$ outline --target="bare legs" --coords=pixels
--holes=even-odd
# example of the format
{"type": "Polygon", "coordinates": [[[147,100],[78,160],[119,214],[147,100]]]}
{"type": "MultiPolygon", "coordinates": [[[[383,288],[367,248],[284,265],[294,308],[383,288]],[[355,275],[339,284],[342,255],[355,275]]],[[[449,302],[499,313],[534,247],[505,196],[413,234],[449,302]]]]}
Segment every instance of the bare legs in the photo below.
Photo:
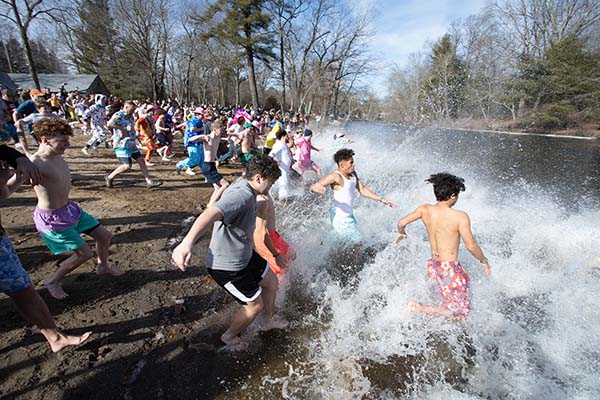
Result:
{"type": "Polygon", "coordinates": [[[89,234],[96,240],[97,265],[96,272],[98,275],[107,274],[114,276],[120,276],[126,273],[124,271],[111,267],[108,260],[110,243],[113,236],[112,233],[107,230],[102,226],[99,226],[89,234]]]}
{"type": "Polygon", "coordinates": [[[86,242],[80,248],[76,249],[70,257],[58,264],[58,270],[43,281],[51,296],[57,299],[64,299],[69,295],[62,289],[62,282],[65,276],[84,263],[84,262],[93,257],[93,253],[90,247],[86,242]]]}
{"type": "MultiPolygon", "coordinates": [[[[137,162],[149,188],[154,187],[160,186],[161,183],[153,181],[150,177],[146,163],[143,157],[138,157],[140,158],[136,159],[137,162]]],[[[112,182],[114,178],[118,175],[127,171],[132,167],[127,164],[122,164],[114,170],[110,174],[106,176],[107,184],[110,187],[112,187],[112,182]]]]}
{"type": "Polygon", "coordinates": [[[265,320],[261,327],[262,330],[268,330],[277,328],[282,329],[288,326],[286,321],[273,320],[274,307],[278,285],[278,280],[274,273],[269,269],[268,273],[260,283],[262,291],[261,295],[254,301],[242,306],[234,315],[229,329],[221,336],[221,341],[227,345],[242,349],[244,345],[239,337],[258,316],[263,309],[265,320]]]}
{"type": "MultiPolygon", "coordinates": [[[[52,275],[43,281],[51,296],[58,299],[63,299],[69,295],[62,289],[62,282],[65,276],[94,256],[89,244],[85,243],[80,248],[76,249],[70,257],[58,264],[58,270],[52,275]]],[[[96,240],[97,262],[96,274],[108,274],[114,276],[120,276],[124,274],[122,270],[111,268],[108,260],[109,248],[112,237],[112,233],[108,232],[103,226],[99,226],[89,234],[96,240]]]]}
{"type": "Polygon", "coordinates": [[[26,288],[14,293],[9,294],[15,303],[20,312],[27,321],[37,326],[46,339],[53,352],[57,352],[65,347],[82,343],[91,335],[91,332],[87,332],[80,336],[74,336],[66,335],[58,330],[46,304],[31,285],[26,288]]]}

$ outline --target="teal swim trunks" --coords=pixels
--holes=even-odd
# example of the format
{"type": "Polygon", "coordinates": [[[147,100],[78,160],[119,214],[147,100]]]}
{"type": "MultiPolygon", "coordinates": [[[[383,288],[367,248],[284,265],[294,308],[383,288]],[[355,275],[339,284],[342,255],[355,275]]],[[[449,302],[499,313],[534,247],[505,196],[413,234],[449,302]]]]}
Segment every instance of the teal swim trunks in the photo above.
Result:
{"type": "Polygon", "coordinates": [[[66,206],[58,209],[48,210],[41,209],[36,207],[33,216],[36,228],[52,254],[59,254],[78,249],[86,242],[81,236],[82,233],[89,234],[101,224],[96,219],[84,211],[74,201],[69,201],[66,206]]]}
{"type": "Polygon", "coordinates": [[[362,236],[358,228],[356,220],[353,214],[349,215],[345,214],[336,214],[335,209],[332,209],[330,213],[330,217],[332,225],[334,229],[341,238],[345,241],[352,243],[357,243],[362,240],[362,236]]]}

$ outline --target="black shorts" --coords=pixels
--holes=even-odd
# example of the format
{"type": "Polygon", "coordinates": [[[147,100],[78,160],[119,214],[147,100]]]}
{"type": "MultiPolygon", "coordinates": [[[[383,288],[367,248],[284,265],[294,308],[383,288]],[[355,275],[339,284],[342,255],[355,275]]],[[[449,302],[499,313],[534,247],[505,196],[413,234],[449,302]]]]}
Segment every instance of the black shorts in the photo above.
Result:
{"type": "Polygon", "coordinates": [[[142,156],[141,152],[138,151],[131,154],[131,157],[117,157],[118,161],[122,163],[122,164],[129,165],[130,168],[132,165],[132,160],[136,160],[142,157],[142,156]]]}
{"type": "Polygon", "coordinates": [[[252,256],[247,265],[243,270],[237,271],[216,270],[211,268],[207,268],[208,272],[216,282],[235,298],[238,303],[245,305],[257,299],[260,295],[262,291],[260,283],[267,274],[269,270],[268,263],[257,253],[254,250],[252,256]]]}
{"type": "Polygon", "coordinates": [[[203,162],[202,166],[201,167],[202,172],[210,184],[218,183],[223,179],[222,175],[218,173],[215,162],[203,162]]]}

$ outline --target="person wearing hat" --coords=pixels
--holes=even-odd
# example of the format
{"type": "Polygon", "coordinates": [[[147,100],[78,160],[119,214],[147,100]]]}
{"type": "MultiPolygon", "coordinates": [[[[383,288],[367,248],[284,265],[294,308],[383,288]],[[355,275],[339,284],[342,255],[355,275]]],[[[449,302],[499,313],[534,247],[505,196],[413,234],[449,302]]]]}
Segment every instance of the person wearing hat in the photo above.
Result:
{"type": "Polygon", "coordinates": [[[154,164],[150,162],[152,156],[155,152],[157,148],[156,139],[156,129],[155,122],[153,117],[155,112],[159,107],[155,104],[149,104],[142,110],[141,110],[139,118],[135,121],[135,129],[139,137],[141,137],[142,141],[146,147],[146,152],[145,161],[147,166],[153,166],[154,164]]]}
{"type": "Polygon", "coordinates": [[[81,150],[84,154],[89,155],[89,149],[91,148],[95,151],[97,151],[97,146],[104,141],[108,149],[107,134],[108,130],[107,125],[107,114],[106,110],[107,100],[107,96],[100,94],[95,94],[95,104],[85,111],[82,118],[85,122],[89,131],[91,128],[92,137],[81,150]]]}
{"type": "Polygon", "coordinates": [[[205,113],[201,107],[198,107],[193,110],[193,115],[186,123],[186,130],[184,138],[184,144],[188,153],[188,158],[178,162],[175,173],[180,174],[182,169],[186,168],[186,174],[191,175],[197,175],[193,170],[194,167],[201,167],[204,161],[203,143],[201,137],[204,133],[204,127],[202,119],[205,113]]]}
{"type": "MultiPolygon", "coordinates": [[[[30,115],[31,114],[38,112],[35,102],[35,100],[39,98],[44,99],[44,93],[36,89],[29,90],[29,99],[21,103],[15,110],[13,114],[13,120],[17,122],[21,119],[30,115]]],[[[35,143],[39,145],[39,141],[33,132],[31,124],[28,124],[27,127],[35,143]]],[[[26,152],[28,151],[27,141],[24,136],[18,140],[26,152]]]]}

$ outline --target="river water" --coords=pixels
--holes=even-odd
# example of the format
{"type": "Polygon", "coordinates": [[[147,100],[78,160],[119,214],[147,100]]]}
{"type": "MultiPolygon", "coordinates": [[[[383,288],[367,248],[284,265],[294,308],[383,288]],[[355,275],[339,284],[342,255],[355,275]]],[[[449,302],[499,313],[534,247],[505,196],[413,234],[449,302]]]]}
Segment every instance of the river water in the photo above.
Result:
{"type": "MultiPolygon", "coordinates": [[[[293,326],[283,337],[277,336],[267,346],[282,350],[278,361],[237,383],[231,394],[257,398],[337,399],[600,399],[600,314],[595,298],[600,291],[600,265],[593,267],[600,254],[600,141],[551,137],[405,127],[382,124],[351,124],[345,131],[352,142],[358,175],[371,190],[397,203],[397,210],[366,199],[358,199],[355,214],[366,242],[362,248],[343,249],[327,223],[332,191],[323,196],[308,193],[307,186],[298,185],[295,200],[277,207],[279,231],[297,248],[298,256],[284,282],[278,304],[293,326]],[[396,221],[422,203],[434,202],[432,187],[424,182],[431,173],[449,172],[464,178],[467,189],[454,207],[470,214],[474,235],[492,265],[492,278],[486,278],[478,262],[462,247],[458,257],[472,279],[473,311],[468,321],[458,322],[409,313],[405,306],[409,300],[438,305],[440,300],[426,274],[425,262],[430,252],[424,227],[419,221],[407,227],[408,239],[394,245],[396,221]]],[[[312,157],[325,170],[333,170],[334,133],[340,131],[330,128],[314,138],[314,145],[322,150],[312,157]]]]}

